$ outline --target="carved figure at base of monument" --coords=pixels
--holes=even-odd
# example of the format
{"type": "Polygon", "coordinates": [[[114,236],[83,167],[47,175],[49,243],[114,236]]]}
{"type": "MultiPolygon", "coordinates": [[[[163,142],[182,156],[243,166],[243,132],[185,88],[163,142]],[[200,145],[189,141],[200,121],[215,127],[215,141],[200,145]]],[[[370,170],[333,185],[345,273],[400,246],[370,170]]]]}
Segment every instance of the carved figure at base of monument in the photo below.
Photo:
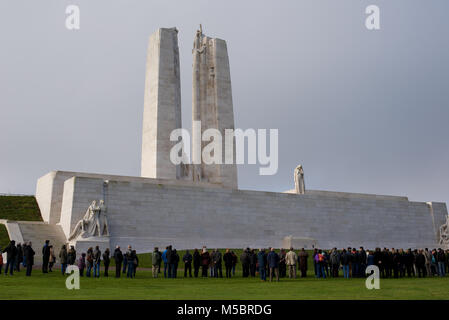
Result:
{"type": "Polygon", "coordinates": [[[73,230],[68,239],[70,241],[82,238],[99,237],[105,237],[109,236],[109,231],[106,213],[106,207],[102,199],[97,207],[97,202],[94,200],[88,208],[84,216],[75,226],[73,230]]]}

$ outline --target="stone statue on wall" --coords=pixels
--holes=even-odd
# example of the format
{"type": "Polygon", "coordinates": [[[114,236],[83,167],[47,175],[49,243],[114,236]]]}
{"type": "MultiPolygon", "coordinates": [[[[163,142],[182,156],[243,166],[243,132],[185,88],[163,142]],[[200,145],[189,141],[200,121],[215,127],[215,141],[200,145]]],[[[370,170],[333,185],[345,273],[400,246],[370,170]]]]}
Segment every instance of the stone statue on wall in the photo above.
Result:
{"type": "Polygon", "coordinates": [[[99,206],[95,200],[94,200],[88,208],[83,218],[78,222],[67,240],[71,241],[81,238],[100,237],[105,237],[109,236],[109,232],[107,218],[106,213],[106,207],[104,201],[100,200],[99,206]]]}
{"type": "Polygon", "coordinates": [[[294,172],[295,190],[297,194],[304,194],[305,192],[304,172],[303,169],[302,165],[298,165],[295,169],[294,172]]]}
{"type": "Polygon", "coordinates": [[[439,236],[440,234],[439,244],[445,247],[445,249],[449,248],[449,215],[448,217],[447,215],[445,224],[441,225],[439,229],[439,236]]]}

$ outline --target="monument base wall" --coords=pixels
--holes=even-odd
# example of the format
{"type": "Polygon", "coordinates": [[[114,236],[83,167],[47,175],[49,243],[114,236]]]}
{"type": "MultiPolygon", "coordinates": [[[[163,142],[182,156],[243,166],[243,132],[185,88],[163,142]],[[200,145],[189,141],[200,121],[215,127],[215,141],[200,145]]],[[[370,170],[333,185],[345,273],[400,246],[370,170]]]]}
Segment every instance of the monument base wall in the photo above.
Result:
{"type": "Polygon", "coordinates": [[[164,247],[170,243],[179,249],[196,248],[203,246],[224,248],[263,247],[281,247],[286,236],[315,239],[321,248],[363,246],[367,248],[384,247],[407,248],[438,247],[438,227],[446,222],[447,210],[445,203],[410,202],[406,197],[385,196],[321,191],[310,191],[302,195],[295,194],[213,188],[199,186],[155,183],[150,179],[109,180],[105,193],[103,187],[104,179],[75,176],[65,181],[61,207],[61,224],[66,236],[83,216],[91,202],[105,197],[111,246],[119,245],[123,248],[130,244],[139,252],[150,252],[154,246],[164,247]]]}

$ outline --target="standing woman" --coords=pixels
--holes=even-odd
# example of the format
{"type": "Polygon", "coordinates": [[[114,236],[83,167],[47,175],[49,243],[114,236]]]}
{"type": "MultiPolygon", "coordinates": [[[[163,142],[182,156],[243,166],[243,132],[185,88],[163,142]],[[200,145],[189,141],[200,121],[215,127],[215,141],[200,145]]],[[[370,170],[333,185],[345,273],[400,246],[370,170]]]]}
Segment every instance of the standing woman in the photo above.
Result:
{"type": "Polygon", "coordinates": [[[104,252],[103,254],[104,272],[104,276],[107,277],[108,277],[108,270],[110,262],[110,251],[108,247],[104,252]]]}
{"type": "Polygon", "coordinates": [[[49,263],[48,267],[48,271],[51,272],[52,272],[52,269],[56,261],[56,257],[54,253],[54,250],[52,245],[50,245],[49,248],[49,258],[48,263],[49,263]]]}
{"type": "Polygon", "coordinates": [[[60,251],[59,256],[61,265],[61,269],[62,275],[64,275],[67,267],[68,255],[66,247],[66,245],[63,245],[60,251]]]}

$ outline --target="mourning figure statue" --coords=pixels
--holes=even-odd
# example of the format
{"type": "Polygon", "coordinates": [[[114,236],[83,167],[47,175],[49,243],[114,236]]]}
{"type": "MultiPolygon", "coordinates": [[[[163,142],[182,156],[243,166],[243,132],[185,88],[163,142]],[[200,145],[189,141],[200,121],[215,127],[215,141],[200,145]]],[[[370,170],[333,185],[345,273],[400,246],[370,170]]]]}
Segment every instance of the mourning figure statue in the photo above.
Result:
{"type": "Polygon", "coordinates": [[[106,207],[103,200],[100,200],[99,206],[95,200],[94,200],[88,208],[84,216],[76,225],[73,230],[68,239],[69,241],[74,240],[78,238],[101,237],[105,236],[109,236],[109,232],[106,213],[106,207]]]}

